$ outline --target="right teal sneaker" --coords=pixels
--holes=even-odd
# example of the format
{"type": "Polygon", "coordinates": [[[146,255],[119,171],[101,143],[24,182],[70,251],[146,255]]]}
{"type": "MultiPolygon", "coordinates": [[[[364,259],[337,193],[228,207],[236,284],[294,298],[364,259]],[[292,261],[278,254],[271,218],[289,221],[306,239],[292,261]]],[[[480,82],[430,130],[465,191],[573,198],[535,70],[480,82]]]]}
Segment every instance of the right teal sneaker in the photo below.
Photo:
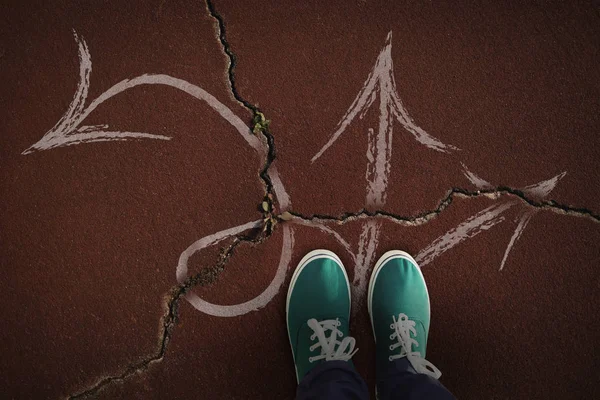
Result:
{"type": "Polygon", "coordinates": [[[425,359],[428,334],[430,323],[430,304],[427,288],[422,273],[415,260],[406,252],[395,250],[386,253],[381,257],[375,266],[370,279],[368,290],[368,308],[376,344],[376,372],[378,377],[384,377],[390,363],[397,359],[406,357],[416,372],[429,375],[437,379],[441,376],[441,372],[432,364],[425,359]]]}

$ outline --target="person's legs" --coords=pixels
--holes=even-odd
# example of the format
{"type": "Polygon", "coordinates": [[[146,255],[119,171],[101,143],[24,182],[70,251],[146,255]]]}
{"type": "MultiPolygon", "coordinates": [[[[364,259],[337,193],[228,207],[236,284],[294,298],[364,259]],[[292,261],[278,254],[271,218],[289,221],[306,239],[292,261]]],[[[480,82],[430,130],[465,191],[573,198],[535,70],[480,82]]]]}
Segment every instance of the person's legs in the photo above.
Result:
{"type": "Polygon", "coordinates": [[[364,400],[368,399],[368,391],[365,383],[355,370],[350,359],[356,352],[354,338],[349,337],[350,299],[350,288],[348,279],[342,263],[334,253],[326,250],[315,250],[303,258],[294,273],[289,287],[286,304],[286,316],[288,333],[296,370],[296,374],[299,385],[297,389],[297,399],[305,400],[312,399],[351,399],[364,400]]]}
{"type": "Polygon", "coordinates": [[[344,361],[326,361],[312,369],[300,382],[296,394],[296,400],[315,400],[319,399],[348,400],[367,400],[369,396],[367,385],[351,363],[344,361]]]}
{"type": "Polygon", "coordinates": [[[405,252],[397,251],[389,251],[381,257],[373,270],[368,289],[368,308],[376,344],[377,385],[376,390],[379,400],[406,399],[455,399],[450,393],[438,380],[442,373],[432,364],[425,359],[427,340],[430,322],[429,296],[423,276],[415,260],[405,252]]]}
{"type": "Polygon", "coordinates": [[[451,400],[455,398],[437,379],[430,375],[423,373],[418,373],[413,367],[408,359],[405,357],[390,362],[386,373],[377,379],[377,391],[379,400],[396,400],[400,399],[409,400],[451,400]]]}

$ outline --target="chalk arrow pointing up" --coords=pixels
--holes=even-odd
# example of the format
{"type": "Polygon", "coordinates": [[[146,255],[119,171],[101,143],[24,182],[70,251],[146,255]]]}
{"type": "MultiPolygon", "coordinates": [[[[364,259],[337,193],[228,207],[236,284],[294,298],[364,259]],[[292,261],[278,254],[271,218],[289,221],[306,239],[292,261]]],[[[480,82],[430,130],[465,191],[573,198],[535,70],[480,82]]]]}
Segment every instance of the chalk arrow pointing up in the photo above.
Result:
{"type": "Polygon", "coordinates": [[[397,120],[418,142],[433,150],[444,152],[448,152],[459,149],[453,146],[445,144],[416,125],[404,106],[398,94],[393,71],[393,63],[391,55],[392,41],[392,33],[390,32],[387,37],[385,46],[380,53],[373,68],[359,93],[339,123],[336,130],[329,140],[317,154],[311,159],[312,163],[316,160],[331,146],[357,117],[361,119],[374,102],[379,92],[379,126],[376,133],[373,129],[369,129],[369,146],[366,154],[369,161],[366,175],[368,184],[367,189],[367,205],[382,206],[385,202],[385,192],[389,174],[392,149],[393,119],[397,120]]]}

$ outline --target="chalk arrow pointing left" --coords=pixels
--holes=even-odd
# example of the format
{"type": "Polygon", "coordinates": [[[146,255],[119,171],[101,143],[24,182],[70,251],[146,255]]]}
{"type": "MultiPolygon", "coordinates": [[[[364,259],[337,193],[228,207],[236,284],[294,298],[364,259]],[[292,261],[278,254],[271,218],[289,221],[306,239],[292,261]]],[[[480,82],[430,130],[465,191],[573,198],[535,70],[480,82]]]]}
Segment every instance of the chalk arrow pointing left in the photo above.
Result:
{"type": "Polygon", "coordinates": [[[74,31],[75,40],[78,44],[80,66],[80,70],[78,86],[73,99],[66,112],[53,128],[46,133],[41,139],[22,153],[23,155],[38,151],[84,143],[108,141],[117,141],[141,139],[171,140],[169,136],[159,135],[140,132],[109,131],[107,125],[81,125],[92,111],[105,101],[124,91],[140,85],[164,85],[176,88],[200,100],[204,101],[232,125],[233,125],[250,146],[254,148],[261,156],[266,155],[267,150],[265,145],[255,136],[251,134],[248,126],[226,106],[210,94],[201,88],[186,81],[163,74],[145,74],[132,79],[126,79],[114,85],[103,93],[85,108],[85,104],[88,93],[92,68],[91,58],[86,42],[74,31]]]}
{"type": "Polygon", "coordinates": [[[94,142],[116,140],[141,139],[145,138],[150,139],[170,140],[167,136],[136,132],[109,131],[107,125],[95,125],[91,126],[81,125],[81,123],[93,109],[89,107],[84,111],[85,104],[88,93],[92,66],[90,54],[86,42],[74,32],[75,38],[79,46],[79,52],[80,70],[78,86],[73,99],[66,112],[53,128],[46,133],[38,142],[21,153],[25,155],[38,150],[45,150],[57,147],[72,145],[89,142],[94,142]]]}

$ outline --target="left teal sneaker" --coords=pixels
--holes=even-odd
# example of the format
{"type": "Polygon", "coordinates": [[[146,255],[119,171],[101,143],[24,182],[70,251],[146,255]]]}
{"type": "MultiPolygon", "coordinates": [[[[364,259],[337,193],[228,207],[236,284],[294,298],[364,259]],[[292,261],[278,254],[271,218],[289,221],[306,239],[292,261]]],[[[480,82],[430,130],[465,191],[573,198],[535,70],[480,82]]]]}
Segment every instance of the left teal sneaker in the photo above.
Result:
{"type": "Polygon", "coordinates": [[[355,348],[355,339],[349,336],[349,323],[351,302],[349,281],[343,265],[338,256],[329,250],[314,250],[309,253],[301,260],[292,277],[287,296],[286,309],[286,318],[289,338],[295,365],[298,383],[313,368],[322,362],[336,360],[349,361],[354,354],[359,350],[355,348]]]}

